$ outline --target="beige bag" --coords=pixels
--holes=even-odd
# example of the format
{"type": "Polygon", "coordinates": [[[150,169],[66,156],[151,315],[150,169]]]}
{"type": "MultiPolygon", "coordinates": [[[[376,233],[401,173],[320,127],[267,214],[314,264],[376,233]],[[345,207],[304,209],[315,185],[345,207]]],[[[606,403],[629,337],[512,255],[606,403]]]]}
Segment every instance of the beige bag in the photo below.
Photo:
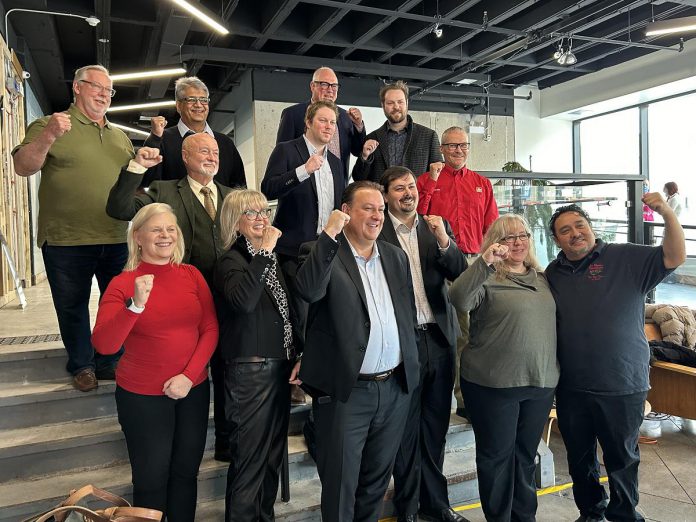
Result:
{"type": "Polygon", "coordinates": [[[161,511],[145,508],[133,507],[124,499],[107,491],[97,488],[91,485],[87,485],[77,490],[72,490],[67,498],[57,506],[47,511],[23,520],[22,522],[45,522],[52,518],[57,522],[160,522],[163,515],[161,511]],[[113,504],[111,507],[94,510],[82,505],[90,497],[95,498],[113,504]]]}

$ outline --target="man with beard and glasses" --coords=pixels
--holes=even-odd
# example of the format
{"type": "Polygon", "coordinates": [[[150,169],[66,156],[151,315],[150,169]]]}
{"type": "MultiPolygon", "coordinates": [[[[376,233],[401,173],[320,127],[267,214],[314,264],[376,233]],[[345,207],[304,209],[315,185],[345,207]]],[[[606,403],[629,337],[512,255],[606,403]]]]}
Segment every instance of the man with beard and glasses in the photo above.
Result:
{"type": "MultiPolygon", "coordinates": [[[[437,215],[448,221],[452,227],[458,246],[471,262],[477,257],[481,247],[483,236],[490,226],[498,217],[498,211],[491,184],[489,180],[466,167],[470,148],[469,136],[462,128],[454,126],[444,131],[440,149],[444,155],[445,163],[438,161],[430,164],[428,172],[418,178],[417,185],[419,196],[418,212],[427,215],[437,215]]],[[[467,416],[460,390],[459,367],[462,351],[468,342],[469,334],[469,314],[465,312],[458,312],[461,333],[457,345],[457,373],[454,387],[457,404],[457,414],[463,417],[467,416]]]]}
{"type": "MultiPolygon", "coordinates": [[[[311,101],[296,104],[286,108],[282,112],[277,134],[276,145],[282,142],[293,140],[302,136],[306,129],[305,119],[307,107],[312,103],[319,101],[324,101],[336,103],[340,85],[334,71],[328,67],[320,67],[313,73],[312,80],[309,85],[311,94],[311,101]]],[[[337,129],[328,144],[328,150],[340,159],[343,165],[344,174],[347,178],[350,172],[349,165],[351,154],[357,157],[361,152],[366,133],[361,111],[353,106],[347,110],[338,107],[337,129]]]]}
{"type": "Polygon", "coordinates": [[[649,387],[649,365],[650,353],[644,330],[644,311],[646,294],[686,260],[684,232],[674,212],[659,193],[646,193],[641,200],[664,219],[664,239],[661,246],[607,243],[595,237],[589,216],[577,204],[559,207],[550,219],[549,229],[561,251],[546,269],[546,275],[556,302],[557,314],[557,352],[561,374],[556,392],[558,423],[566,447],[569,471],[573,481],[573,496],[580,513],[579,522],[595,522],[607,520],[644,521],[643,517],[636,509],[638,502],[639,430],[644,414],[644,405],[649,387]],[[596,453],[598,442],[601,446],[610,488],[609,500],[600,480],[600,468],[596,453]]]}
{"type": "MultiPolygon", "coordinates": [[[[146,193],[137,192],[146,169],[132,163],[122,171],[108,198],[106,211],[109,216],[126,221],[130,220],[142,206],[155,202],[171,205],[183,234],[185,250],[182,262],[197,267],[210,287],[216,261],[225,253],[220,235],[220,221],[219,210],[226,195],[233,190],[215,181],[219,165],[219,151],[217,141],[206,133],[197,133],[184,138],[181,149],[182,159],[188,175],[179,180],[154,181],[146,193]]],[[[218,348],[211,359],[211,372],[214,388],[215,459],[229,462],[229,431],[224,412],[224,363],[221,359],[218,348]]],[[[148,161],[147,167],[151,167],[163,161],[158,149],[143,147],[137,153],[148,161]]]]}
{"type": "Polygon", "coordinates": [[[423,519],[447,522],[464,522],[466,519],[451,509],[448,498],[447,479],[443,474],[444,450],[449,422],[455,367],[455,347],[459,330],[455,311],[449,299],[447,281],[454,281],[467,267],[466,259],[455,243],[449,224],[439,216],[417,215],[418,196],[415,175],[406,167],[389,167],[380,181],[384,189],[388,212],[380,238],[403,249],[407,255],[412,276],[419,331],[418,347],[420,367],[420,385],[412,394],[408,418],[393,470],[395,487],[394,500],[399,522],[416,522],[418,515],[423,519]]]}
{"type": "Polygon", "coordinates": [[[405,166],[415,173],[421,173],[427,170],[430,164],[442,161],[437,134],[433,130],[414,122],[408,112],[408,87],[403,80],[382,86],[379,93],[382,107],[387,120],[384,125],[367,135],[361,154],[352,171],[353,180],[367,180],[379,182],[385,170],[392,166],[405,166]]]}

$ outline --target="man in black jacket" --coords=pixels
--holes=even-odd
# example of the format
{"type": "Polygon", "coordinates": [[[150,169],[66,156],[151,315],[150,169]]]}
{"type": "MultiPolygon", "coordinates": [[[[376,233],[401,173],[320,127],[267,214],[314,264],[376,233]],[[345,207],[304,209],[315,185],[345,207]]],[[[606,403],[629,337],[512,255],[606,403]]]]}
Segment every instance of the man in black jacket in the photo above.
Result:
{"type": "MultiPolygon", "coordinates": [[[[282,111],[277,136],[276,144],[301,137],[305,132],[305,116],[307,108],[311,103],[318,101],[327,101],[335,103],[338,95],[339,85],[337,77],[334,71],[327,67],[321,67],[315,71],[309,85],[311,93],[311,100],[288,107],[282,111]]],[[[329,143],[329,150],[341,160],[346,178],[349,176],[350,171],[349,167],[350,155],[359,156],[361,152],[366,133],[362,115],[359,109],[352,107],[347,111],[339,106],[338,110],[337,131],[329,143]]]]}
{"type": "Polygon", "coordinates": [[[381,104],[387,120],[384,125],[367,135],[362,152],[353,169],[352,176],[354,180],[367,180],[379,182],[386,168],[393,166],[405,166],[418,175],[428,170],[431,163],[442,161],[439,139],[433,130],[413,122],[412,118],[408,114],[408,86],[402,80],[383,86],[380,91],[381,104]]]}
{"type": "Polygon", "coordinates": [[[442,471],[454,380],[456,339],[459,331],[456,314],[448,296],[447,282],[456,279],[467,267],[466,259],[458,248],[448,223],[438,216],[417,215],[418,196],[415,175],[406,167],[390,167],[384,173],[381,183],[384,188],[388,211],[380,238],[403,249],[408,257],[412,276],[420,337],[418,344],[420,368],[420,386],[412,394],[409,415],[394,467],[395,492],[394,499],[399,522],[416,522],[419,509],[421,518],[447,522],[461,522],[467,520],[450,508],[447,492],[447,481],[442,471]]]}
{"type": "Polygon", "coordinates": [[[143,178],[142,186],[149,186],[153,180],[177,180],[186,177],[187,171],[182,159],[181,149],[184,138],[195,133],[206,133],[216,140],[219,151],[219,168],[215,179],[217,183],[229,187],[246,187],[246,181],[243,161],[233,141],[226,135],[212,130],[207,122],[209,111],[209,92],[207,86],[195,76],[179,78],[175,83],[175,92],[176,106],[180,119],[176,126],[165,129],[166,121],[162,116],[153,117],[151,121],[151,133],[145,141],[144,146],[159,149],[163,158],[162,162],[148,171],[143,178]]]}
{"type": "Polygon", "coordinates": [[[377,239],[384,221],[384,202],[380,185],[363,181],[350,184],[344,192],[341,211],[334,211],[297,275],[297,291],[310,305],[304,353],[299,377],[313,396],[313,411],[316,425],[317,465],[322,484],[321,509],[323,522],[372,521],[378,520],[398,446],[395,442],[401,440],[410,402],[410,393],[418,386],[419,368],[416,341],[416,320],[411,279],[406,256],[401,249],[377,239]]]}

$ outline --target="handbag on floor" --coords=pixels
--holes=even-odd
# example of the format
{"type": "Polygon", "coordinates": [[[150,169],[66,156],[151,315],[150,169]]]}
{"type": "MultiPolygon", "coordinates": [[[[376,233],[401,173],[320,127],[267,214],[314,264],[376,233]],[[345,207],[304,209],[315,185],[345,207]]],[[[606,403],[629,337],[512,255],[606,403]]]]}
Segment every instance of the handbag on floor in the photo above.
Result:
{"type": "Polygon", "coordinates": [[[23,520],[22,522],[45,522],[52,519],[56,522],[160,522],[164,513],[160,511],[148,508],[132,507],[129,502],[119,496],[91,485],[87,485],[77,490],[72,490],[67,498],[57,506],[39,514],[23,520]],[[91,499],[96,499],[111,504],[110,508],[92,509],[84,505],[91,499]]]}

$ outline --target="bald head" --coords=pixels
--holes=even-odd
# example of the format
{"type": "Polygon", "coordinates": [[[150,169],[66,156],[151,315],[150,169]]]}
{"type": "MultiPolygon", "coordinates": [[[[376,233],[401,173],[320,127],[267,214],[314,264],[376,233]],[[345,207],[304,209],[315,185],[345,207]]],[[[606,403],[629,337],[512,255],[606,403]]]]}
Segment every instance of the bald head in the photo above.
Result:
{"type": "Polygon", "coordinates": [[[325,67],[320,67],[314,72],[310,86],[310,90],[312,94],[311,102],[322,101],[336,102],[338,91],[338,80],[336,74],[331,68],[325,67]]]}
{"type": "Polygon", "coordinates": [[[219,165],[219,149],[216,140],[206,133],[196,133],[184,139],[182,146],[182,159],[186,167],[189,176],[203,185],[207,185],[217,172],[219,165]]]}

